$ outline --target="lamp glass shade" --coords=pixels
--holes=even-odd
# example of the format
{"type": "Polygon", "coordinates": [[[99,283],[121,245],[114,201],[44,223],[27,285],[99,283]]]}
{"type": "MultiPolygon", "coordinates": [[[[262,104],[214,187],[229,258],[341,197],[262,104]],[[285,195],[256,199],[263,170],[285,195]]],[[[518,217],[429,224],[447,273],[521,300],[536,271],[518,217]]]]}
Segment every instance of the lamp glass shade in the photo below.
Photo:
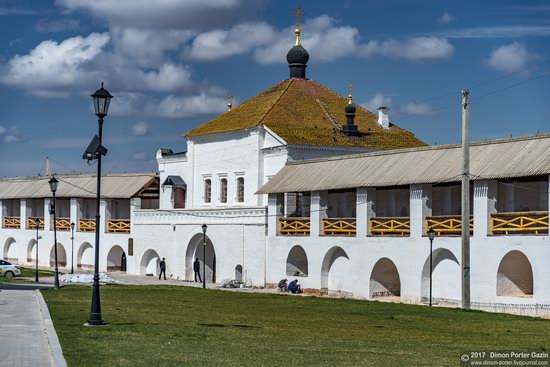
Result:
{"type": "Polygon", "coordinates": [[[72,230],[74,230],[75,226],[75,223],[73,222],[72,221],[70,225],[72,230]]]}
{"type": "Polygon", "coordinates": [[[206,234],[207,229],[207,225],[205,224],[203,224],[202,227],[203,234],[206,234]]]}
{"type": "Polygon", "coordinates": [[[430,228],[427,232],[428,238],[429,236],[430,241],[433,241],[435,237],[435,230],[434,232],[433,228],[430,228]]]}
{"type": "Polygon", "coordinates": [[[58,184],[58,180],[54,177],[56,176],[52,176],[52,178],[48,181],[51,189],[52,193],[55,193],[57,190],[58,184]]]}
{"type": "Polygon", "coordinates": [[[96,115],[101,118],[106,116],[108,113],[111,98],[113,97],[107,90],[103,88],[103,82],[101,88],[96,91],[91,96],[93,99],[94,110],[96,115]]]}

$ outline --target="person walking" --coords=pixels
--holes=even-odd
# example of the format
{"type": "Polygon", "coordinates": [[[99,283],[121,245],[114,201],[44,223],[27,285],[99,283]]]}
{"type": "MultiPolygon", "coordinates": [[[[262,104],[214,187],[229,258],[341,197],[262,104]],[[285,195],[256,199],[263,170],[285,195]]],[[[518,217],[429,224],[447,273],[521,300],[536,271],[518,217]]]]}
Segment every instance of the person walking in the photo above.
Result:
{"type": "Polygon", "coordinates": [[[195,282],[201,282],[202,284],[202,279],[200,273],[200,265],[199,258],[197,257],[193,264],[195,282]]]}
{"type": "Polygon", "coordinates": [[[166,280],[166,265],[165,258],[162,258],[159,265],[160,267],[159,280],[160,280],[162,275],[164,275],[164,280],[166,280]]]}

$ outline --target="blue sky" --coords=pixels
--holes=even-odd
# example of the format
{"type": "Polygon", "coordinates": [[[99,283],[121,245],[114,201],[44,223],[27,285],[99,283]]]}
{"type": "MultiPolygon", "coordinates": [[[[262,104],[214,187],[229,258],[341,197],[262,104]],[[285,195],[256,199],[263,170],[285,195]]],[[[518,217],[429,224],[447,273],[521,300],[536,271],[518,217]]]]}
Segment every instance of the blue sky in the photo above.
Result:
{"type": "MultiPolygon", "coordinates": [[[[97,129],[89,95],[103,82],[114,97],[105,125],[105,145],[110,149],[104,165],[108,171],[155,171],[154,151],[159,148],[185,149],[183,133],[225,110],[225,96],[231,92],[238,104],[288,76],[285,54],[293,44],[293,18],[291,13],[296,1],[205,0],[0,0],[0,176],[35,175],[40,171],[45,157],[50,156],[56,172],[92,171],[81,158],[82,152],[97,129]]],[[[550,1],[513,1],[369,0],[323,1],[300,1],[304,12],[302,45],[310,52],[308,76],[345,96],[350,80],[354,85],[354,101],[372,109],[384,104],[392,107],[391,121],[413,132],[429,144],[456,143],[460,138],[460,89],[471,88],[471,135],[474,140],[550,132],[550,1]]]]}

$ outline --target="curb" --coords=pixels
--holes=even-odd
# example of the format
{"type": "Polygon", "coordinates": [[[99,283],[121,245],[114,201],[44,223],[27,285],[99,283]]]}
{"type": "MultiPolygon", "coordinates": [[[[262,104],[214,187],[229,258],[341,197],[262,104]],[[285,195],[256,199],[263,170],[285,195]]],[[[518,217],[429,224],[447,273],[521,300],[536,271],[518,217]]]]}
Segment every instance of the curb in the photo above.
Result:
{"type": "Polygon", "coordinates": [[[39,290],[35,290],[35,294],[39,303],[40,309],[42,316],[43,320],[44,328],[49,345],[51,354],[55,367],[67,367],[67,364],[63,355],[62,349],[57,336],[48,308],[42,295],[39,290]]]}

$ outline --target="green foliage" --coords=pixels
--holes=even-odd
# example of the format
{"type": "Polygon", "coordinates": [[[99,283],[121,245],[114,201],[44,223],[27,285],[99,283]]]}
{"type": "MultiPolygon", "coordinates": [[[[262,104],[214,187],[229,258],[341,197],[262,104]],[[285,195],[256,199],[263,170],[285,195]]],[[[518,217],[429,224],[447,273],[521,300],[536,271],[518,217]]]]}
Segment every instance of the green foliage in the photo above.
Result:
{"type": "Polygon", "coordinates": [[[68,286],[60,291],[48,290],[42,291],[48,305],[69,366],[286,366],[379,366],[386,365],[415,366],[439,366],[458,365],[461,352],[468,350],[516,350],[524,348],[543,350],[550,350],[550,320],[532,322],[532,318],[411,305],[323,298],[207,290],[185,287],[163,286],[102,286],[103,317],[110,325],[106,327],[90,328],[83,326],[89,314],[91,295],[91,288],[87,286],[68,286]]]}

